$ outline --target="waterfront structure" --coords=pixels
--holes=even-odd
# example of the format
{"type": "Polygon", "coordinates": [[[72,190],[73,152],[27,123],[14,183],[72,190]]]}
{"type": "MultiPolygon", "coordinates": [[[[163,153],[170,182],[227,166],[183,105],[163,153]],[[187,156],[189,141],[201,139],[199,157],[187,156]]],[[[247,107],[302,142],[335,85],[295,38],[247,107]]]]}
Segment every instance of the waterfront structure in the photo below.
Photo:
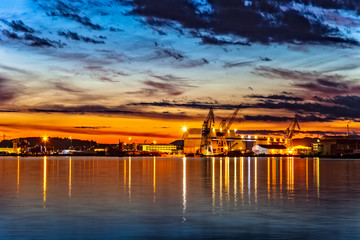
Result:
{"type": "Polygon", "coordinates": [[[168,144],[143,144],[141,145],[141,149],[142,151],[151,152],[161,152],[172,153],[177,151],[177,147],[176,145],[168,144]]]}
{"type": "MultiPolygon", "coordinates": [[[[258,144],[271,145],[279,145],[285,143],[283,138],[270,137],[266,136],[250,135],[241,134],[241,132],[236,130],[227,130],[225,134],[219,129],[212,128],[210,134],[211,144],[214,154],[218,154],[222,152],[218,150],[219,136],[225,135],[226,137],[225,139],[227,143],[228,151],[239,151],[243,153],[250,152],[252,151],[252,147],[258,144]]],[[[197,154],[200,148],[202,133],[202,129],[198,128],[190,128],[183,134],[184,144],[184,154],[197,154]]]]}
{"type": "Polygon", "coordinates": [[[360,149],[360,136],[354,135],[350,135],[352,136],[325,136],[319,139],[318,140],[317,142],[312,145],[313,152],[320,155],[336,155],[349,154],[358,153],[360,149]]]}
{"type": "Polygon", "coordinates": [[[252,147],[252,151],[257,155],[266,154],[286,154],[287,147],[283,145],[272,145],[274,144],[268,145],[262,144],[258,144],[252,147]]]}

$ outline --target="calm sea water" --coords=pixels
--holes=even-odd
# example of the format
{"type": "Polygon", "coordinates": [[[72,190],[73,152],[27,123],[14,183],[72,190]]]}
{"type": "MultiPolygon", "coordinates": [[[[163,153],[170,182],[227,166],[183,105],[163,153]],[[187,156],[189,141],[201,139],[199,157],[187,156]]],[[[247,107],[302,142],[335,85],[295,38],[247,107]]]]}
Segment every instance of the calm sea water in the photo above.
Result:
{"type": "Polygon", "coordinates": [[[60,157],[30,158],[0,157],[0,239],[180,239],[184,238],[201,239],[360,239],[360,160],[339,160],[288,158],[120,158],[94,157],[60,157]]]}

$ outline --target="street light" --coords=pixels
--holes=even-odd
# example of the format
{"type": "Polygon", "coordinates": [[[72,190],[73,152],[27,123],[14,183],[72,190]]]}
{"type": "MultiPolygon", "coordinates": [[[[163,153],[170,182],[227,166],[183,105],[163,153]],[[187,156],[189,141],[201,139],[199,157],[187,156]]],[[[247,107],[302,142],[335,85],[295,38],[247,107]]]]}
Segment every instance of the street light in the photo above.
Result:
{"type": "Polygon", "coordinates": [[[70,135],[70,149],[72,149],[72,137],[70,135]]]}
{"type": "Polygon", "coordinates": [[[43,136],[43,140],[45,144],[45,156],[47,152],[46,143],[48,139],[48,137],[47,136],[43,136]]]}
{"type": "Polygon", "coordinates": [[[187,131],[187,127],[185,126],[183,126],[182,129],[183,132],[186,132],[187,131]]]}

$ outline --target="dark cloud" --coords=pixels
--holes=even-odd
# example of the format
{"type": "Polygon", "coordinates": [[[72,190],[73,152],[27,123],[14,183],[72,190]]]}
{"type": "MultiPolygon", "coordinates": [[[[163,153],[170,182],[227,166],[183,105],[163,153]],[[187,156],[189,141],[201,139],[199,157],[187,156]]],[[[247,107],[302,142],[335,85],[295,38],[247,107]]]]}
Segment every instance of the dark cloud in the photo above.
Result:
{"type": "Polygon", "coordinates": [[[20,20],[13,20],[10,22],[9,22],[5,20],[1,20],[10,27],[14,31],[18,31],[28,33],[34,33],[35,31],[34,29],[26,25],[20,20]]]}
{"type": "Polygon", "coordinates": [[[77,89],[76,88],[67,86],[65,83],[61,82],[57,82],[53,84],[55,89],[60,90],[65,92],[74,93],[80,93],[84,91],[77,89]]]}
{"type": "Polygon", "coordinates": [[[331,98],[329,97],[324,98],[316,96],[314,98],[315,101],[326,103],[332,103],[337,105],[344,106],[350,109],[357,109],[360,103],[360,97],[358,96],[352,95],[348,95],[346,96],[335,96],[331,98]]]}
{"type": "Polygon", "coordinates": [[[169,75],[150,75],[151,77],[156,78],[163,81],[183,81],[184,79],[185,78],[178,77],[171,74],[167,74],[169,75]]]}
{"type": "Polygon", "coordinates": [[[8,79],[0,75],[0,103],[3,103],[8,102],[16,98],[18,92],[15,87],[10,84],[12,84],[10,79],[8,79]]]}
{"type": "MultiPolygon", "coordinates": [[[[201,1],[202,6],[199,8],[199,1],[175,0],[159,0],[155,1],[147,0],[133,0],[131,4],[133,8],[130,14],[142,16],[150,26],[154,26],[159,27],[159,23],[165,28],[169,28],[169,26],[179,24],[183,27],[188,30],[191,35],[201,38],[203,43],[220,45],[233,43],[234,44],[240,43],[245,45],[252,42],[257,42],[265,44],[274,43],[314,43],[327,44],[342,43],[358,45],[358,41],[345,37],[338,29],[323,22],[321,18],[313,13],[293,7],[294,0],[285,0],[279,1],[271,0],[267,1],[259,0],[252,0],[250,5],[247,1],[231,1],[215,0],[201,1]],[[225,39],[220,36],[232,36],[230,40],[225,39]]],[[[295,0],[296,2],[305,6],[313,5],[325,8],[342,9],[354,9],[350,7],[359,5],[354,1],[334,1],[336,0],[322,1],[295,0]]]]}
{"type": "Polygon", "coordinates": [[[244,116],[245,120],[250,121],[273,122],[282,122],[291,121],[292,118],[290,117],[281,117],[277,116],[263,115],[258,115],[254,116],[248,115],[246,115],[244,116]]]}
{"type": "Polygon", "coordinates": [[[148,80],[143,83],[147,86],[150,87],[160,93],[164,93],[171,96],[176,96],[181,95],[184,91],[184,86],[182,87],[176,84],[172,83],[162,83],[148,80]]]}
{"type": "Polygon", "coordinates": [[[258,61],[243,61],[241,62],[229,62],[224,64],[223,67],[226,68],[241,67],[245,66],[249,66],[254,63],[258,61]]]}
{"type": "Polygon", "coordinates": [[[8,30],[4,29],[3,31],[2,29],[2,34],[11,39],[14,39],[22,41],[26,44],[30,46],[37,47],[52,47],[54,48],[61,47],[65,46],[65,44],[60,42],[61,41],[56,41],[50,40],[46,38],[42,38],[30,33],[26,33],[23,35],[18,35],[17,33],[11,32],[8,30]]]}
{"type": "Polygon", "coordinates": [[[84,129],[99,129],[108,128],[112,128],[109,126],[76,126],[73,128],[84,129]]]}
{"type": "Polygon", "coordinates": [[[181,61],[186,58],[183,54],[173,49],[160,49],[156,51],[159,56],[167,56],[175,59],[181,61]]]}
{"type": "Polygon", "coordinates": [[[237,45],[250,46],[252,45],[248,42],[244,42],[237,40],[228,40],[220,37],[214,36],[212,36],[208,34],[202,34],[196,31],[191,31],[192,36],[196,37],[201,39],[201,43],[203,44],[212,45],[237,45]]]}
{"type": "Polygon", "coordinates": [[[189,116],[184,113],[174,113],[166,112],[168,113],[159,112],[145,111],[130,109],[127,107],[120,106],[116,107],[109,107],[98,105],[83,105],[74,107],[61,105],[51,105],[47,106],[39,106],[39,107],[26,110],[30,112],[45,113],[53,113],[76,114],[85,114],[108,115],[116,115],[121,116],[136,117],[149,119],[198,119],[194,117],[189,116]]]}
{"type": "MultiPolygon", "coordinates": [[[[83,36],[78,34],[74,32],[68,31],[66,32],[62,31],[58,31],[58,35],[66,37],[66,38],[78,41],[82,41],[88,43],[99,44],[103,44],[106,43],[102,40],[98,40],[93,38],[83,36]]],[[[102,38],[100,39],[105,39],[103,38],[102,38]]]]}
{"type": "Polygon", "coordinates": [[[11,39],[16,39],[20,40],[22,38],[17,34],[8,30],[4,29],[3,31],[2,29],[2,34],[11,39]]]}
{"type": "Polygon", "coordinates": [[[66,45],[58,41],[53,41],[46,38],[41,38],[29,33],[25,33],[23,39],[31,42],[29,44],[30,46],[39,47],[55,47],[53,48],[60,47],[64,47],[62,46],[66,45]]]}
{"type": "Polygon", "coordinates": [[[47,15],[50,16],[61,17],[78,22],[79,23],[94,30],[101,30],[104,28],[98,24],[93,23],[90,19],[89,17],[85,16],[79,12],[79,9],[72,7],[70,3],[65,4],[64,2],[60,1],[55,1],[55,3],[50,1],[51,2],[46,2],[40,5],[43,9],[47,11],[47,15]]]}
{"type": "Polygon", "coordinates": [[[265,62],[269,62],[273,60],[272,59],[267,57],[260,57],[260,60],[265,62]]]}
{"type": "MultiPolygon", "coordinates": [[[[261,115],[255,115],[257,116],[249,115],[245,115],[244,118],[249,121],[270,122],[291,122],[292,118],[293,117],[283,116],[261,115]]],[[[336,118],[329,116],[324,116],[320,117],[315,115],[316,114],[296,114],[297,119],[301,122],[326,122],[336,120],[336,118]]]]}
{"type": "Polygon", "coordinates": [[[273,110],[276,112],[276,110],[286,110],[295,114],[297,114],[299,119],[306,121],[326,122],[338,120],[352,120],[356,121],[360,120],[360,111],[356,109],[345,106],[341,106],[333,104],[317,102],[297,102],[281,101],[275,102],[271,100],[261,102],[247,105],[246,108],[257,108],[273,110]]]}
{"type": "Polygon", "coordinates": [[[132,103],[128,105],[143,106],[166,107],[173,108],[178,108],[180,107],[194,109],[209,109],[211,106],[215,109],[230,110],[237,109],[235,108],[239,106],[238,105],[228,104],[220,104],[215,101],[211,102],[190,101],[184,102],[171,101],[163,100],[164,101],[154,102],[146,102],[132,103]]]}
{"type": "Polygon", "coordinates": [[[276,95],[276,94],[264,96],[265,95],[259,95],[254,94],[246,96],[245,96],[246,98],[263,99],[281,100],[286,101],[304,101],[304,98],[299,97],[295,97],[284,95],[276,95]]]}
{"type": "Polygon", "coordinates": [[[336,74],[330,75],[322,72],[312,71],[304,71],[290,70],[278,68],[262,67],[257,67],[253,72],[253,74],[267,78],[272,79],[283,79],[292,80],[291,85],[300,88],[325,95],[332,94],[338,95],[343,94],[354,94],[360,92],[360,86],[357,82],[353,80],[349,80],[343,75],[336,74]]]}

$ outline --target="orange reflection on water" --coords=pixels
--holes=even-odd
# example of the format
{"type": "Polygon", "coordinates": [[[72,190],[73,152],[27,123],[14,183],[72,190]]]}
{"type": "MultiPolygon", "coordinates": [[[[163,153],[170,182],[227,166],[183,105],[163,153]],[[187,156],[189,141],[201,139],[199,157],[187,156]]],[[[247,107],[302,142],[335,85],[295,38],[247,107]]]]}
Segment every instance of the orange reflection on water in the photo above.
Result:
{"type": "Polygon", "coordinates": [[[129,164],[128,179],[128,188],[129,198],[129,202],[131,202],[131,157],[129,157],[129,164]]]}
{"type": "Polygon", "coordinates": [[[71,170],[72,172],[72,166],[71,157],[69,157],[69,190],[68,194],[70,199],[71,197],[71,187],[72,181],[71,176],[72,178],[71,174],[72,176],[71,170]]]}
{"type": "Polygon", "coordinates": [[[43,161],[43,207],[45,208],[46,203],[46,199],[47,183],[47,158],[48,157],[44,156],[43,161]]]}
{"type": "Polygon", "coordinates": [[[220,182],[219,187],[219,199],[221,209],[222,207],[223,201],[222,196],[223,198],[222,193],[222,189],[223,185],[222,178],[222,157],[220,157],[220,167],[219,182],[220,182]]]}
{"type": "Polygon", "coordinates": [[[267,187],[268,199],[270,199],[270,180],[271,176],[270,175],[270,157],[268,157],[267,160],[267,187]]]}
{"type": "Polygon", "coordinates": [[[235,207],[237,203],[237,159],[235,156],[234,161],[234,178],[233,176],[234,181],[233,192],[234,190],[234,195],[235,207]]]}
{"type": "Polygon", "coordinates": [[[215,201],[215,157],[212,157],[212,207],[214,213],[215,201]]]}
{"type": "Polygon", "coordinates": [[[154,155],[153,162],[153,201],[155,204],[156,200],[156,159],[154,155]]]}
{"type": "Polygon", "coordinates": [[[228,202],[229,200],[229,190],[230,192],[229,185],[229,157],[226,157],[225,160],[225,197],[228,202]]]}
{"type": "Polygon", "coordinates": [[[183,157],[183,222],[187,221],[186,220],[185,213],[186,215],[187,199],[187,187],[186,182],[187,184],[186,177],[186,157],[183,157]]]}
{"type": "Polygon", "coordinates": [[[19,195],[20,189],[20,158],[18,155],[17,162],[17,195],[19,195]]]}
{"type": "Polygon", "coordinates": [[[257,161],[258,161],[257,157],[255,157],[254,162],[254,183],[255,199],[255,203],[257,203],[257,180],[258,182],[257,177],[257,161]]]}
{"type": "MultiPolygon", "coordinates": [[[[5,186],[11,186],[11,190],[14,195],[22,198],[36,194],[42,207],[48,207],[51,200],[64,196],[68,199],[79,199],[81,195],[92,194],[92,198],[102,197],[105,201],[110,196],[115,195],[125,202],[137,202],[140,198],[148,201],[156,206],[166,199],[166,201],[177,201],[181,204],[184,215],[188,210],[188,205],[197,200],[188,195],[196,193],[200,196],[208,196],[209,209],[212,208],[213,213],[221,212],[230,207],[236,208],[239,201],[243,205],[248,203],[259,205],[264,199],[271,204],[273,199],[280,198],[284,200],[293,199],[299,194],[299,190],[306,192],[311,200],[311,195],[320,198],[320,183],[335,170],[323,167],[331,166],[332,162],[324,164],[318,159],[282,158],[249,158],[245,162],[244,157],[236,158],[206,158],[202,159],[184,158],[157,158],[153,157],[145,158],[132,157],[128,158],[94,158],[80,157],[58,158],[54,157],[32,158],[18,158],[0,159],[1,184],[5,186]],[[31,186],[40,186],[37,193],[31,186]],[[248,193],[244,195],[244,190],[247,186],[248,193]],[[204,180],[195,181],[196,177],[204,180]],[[320,173],[320,163],[322,168],[320,173]],[[141,191],[138,186],[142,186],[141,191]]],[[[342,169],[347,171],[351,167],[342,169]]]]}
{"type": "Polygon", "coordinates": [[[241,157],[240,160],[240,174],[241,190],[241,197],[243,200],[244,188],[244,157],[241,157]]]}

